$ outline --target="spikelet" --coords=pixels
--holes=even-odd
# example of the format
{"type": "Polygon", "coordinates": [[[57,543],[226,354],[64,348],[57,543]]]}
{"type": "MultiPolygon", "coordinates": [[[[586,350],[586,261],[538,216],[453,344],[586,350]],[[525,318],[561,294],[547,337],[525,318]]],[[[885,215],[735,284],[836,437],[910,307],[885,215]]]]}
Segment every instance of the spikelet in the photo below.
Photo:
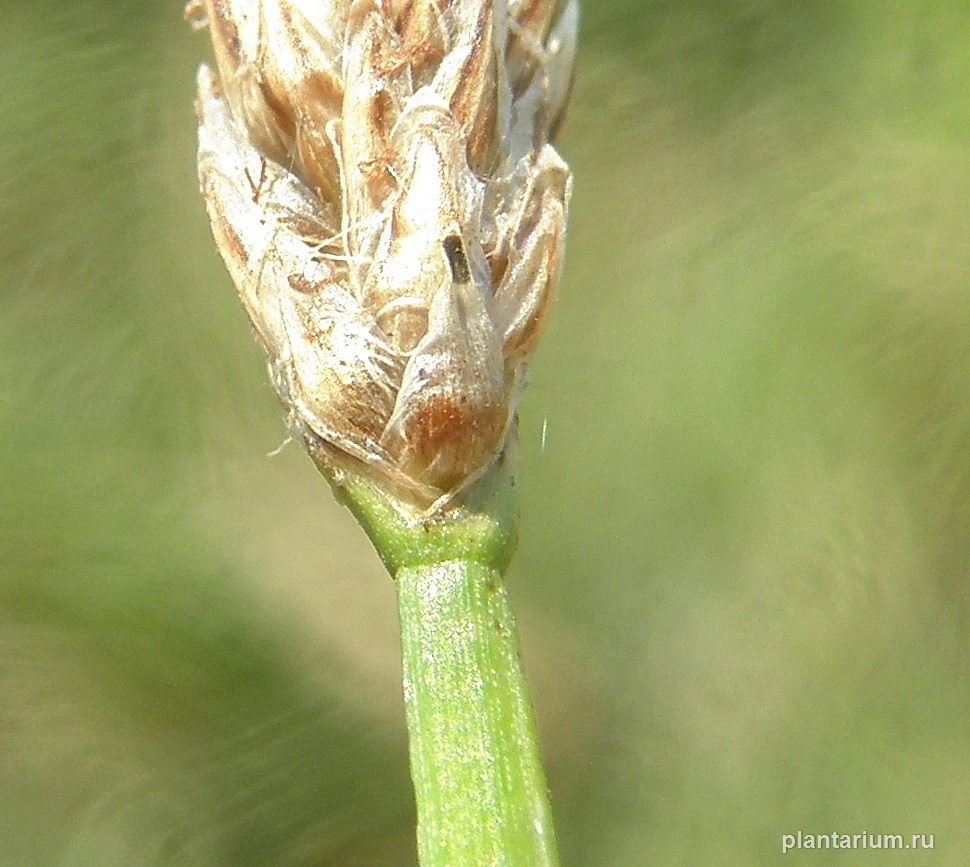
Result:
{"type": "Polygon", "coordinates": [[[561,271],[571,174],[551,145],[569,96],[577,22],[576,1],[538,0],[193,0],[186,14],[209,25],[219,76],[203,66],[198,73],[199,174],[216,242],[268,358],[271,376],[293,429],[324,468],[361,467],[417,508],[434,513],[482,475],[513,436],[516,402],[561,271]]]}

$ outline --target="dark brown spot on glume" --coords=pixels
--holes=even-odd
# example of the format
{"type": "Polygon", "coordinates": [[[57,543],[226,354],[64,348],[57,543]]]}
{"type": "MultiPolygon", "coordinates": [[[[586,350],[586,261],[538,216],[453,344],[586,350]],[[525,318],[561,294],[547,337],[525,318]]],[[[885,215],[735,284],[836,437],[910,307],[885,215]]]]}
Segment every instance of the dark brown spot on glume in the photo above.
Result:
{"type": "Polygon", "coordinates": [[[496,253],[489,258],[488,262],[490,270],[491,282],[493,294],[503,279],[508,268],[509,262],[508,257],[504,254],[496,253]]]}
{"type": "Polygon", "coordinates": [[[293,273],[288,276],[288,282],[291,288],[300,293],[306,295],[311,295],[316,294],[319,290],[319,285],[310,282],[304,275],[297,273],[293,273]]]}
{"type": "Polygon", "coordinates": [[[428,394],[422,399],[408,420],[404,433],[407,450],[410,454],[412,471],[420,476],[429,470],[433,477],[427,480],[443,489],[452,488],[477,469],[496,446],[504,426],[504,407],[493,402],[479,403],[471,401],[466,396],[443,392],[428,394]]]}
{"type": "Polygon", "coordinates": [[[473,422],[466,400],[440,393],[430,395],[423,401],[408,425],[408,439],[416,445],[422,454],[432,456],[459,438],[473,422]]]}
{"type": "Polygon", "coordinates": [[[286,95],[280,95],[274,86],[277,82],[272,82],[261,76],[256,80],[266,107],[272,116],[278,130],[282,130],[285,136],[292,139],[295,134],[296,126],[293,114],[293,107],[286,95]]]}
{"type": "Polygon", "coordinates": [[[451,271],[453,282],[457,284],[468,284],[471,278],[469,265],[462,240],[458,235],[448,235],[442,243],[451,271]]]}
{"type": "Polygon", "coordinates": [[[245,265],[249,260],[248,252],[229,220],[220,213],[215,219],[214,223],[215,229],[221,240],[219,247],[223,250],[227,250],[234,261],[241,265],[245,265]]]}

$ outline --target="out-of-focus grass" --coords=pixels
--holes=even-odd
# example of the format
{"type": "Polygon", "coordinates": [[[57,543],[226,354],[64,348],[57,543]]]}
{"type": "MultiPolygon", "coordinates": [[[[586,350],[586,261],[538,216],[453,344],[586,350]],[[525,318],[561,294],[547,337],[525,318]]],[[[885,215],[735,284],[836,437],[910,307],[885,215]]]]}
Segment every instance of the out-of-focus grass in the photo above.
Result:
{"type": "MultiPolygon", "coordinates": [[[[565,862],[584,865],[775,863],[784,833],[933,833],[936,848],[916,863],[962,864],[970,860],[970,654],[970,221],[969,217],[970,15],[961,3],[617,2],[588,3],[575,100],[562,147],[577,174],[568,265],[559,305],[536,361],[521,417],[526,491],[521,549],[511,577],[535,689],[565,862]]],[[[0,608],[0,864],[412,864],[413,858],[392,587],[354,526],[295,447],[267,459],[285,434],[259,355],[211,244],[193,173],[192,70],[208,49],[165,4],[48,1],[5,4],[0,12],[0,608]]]]}

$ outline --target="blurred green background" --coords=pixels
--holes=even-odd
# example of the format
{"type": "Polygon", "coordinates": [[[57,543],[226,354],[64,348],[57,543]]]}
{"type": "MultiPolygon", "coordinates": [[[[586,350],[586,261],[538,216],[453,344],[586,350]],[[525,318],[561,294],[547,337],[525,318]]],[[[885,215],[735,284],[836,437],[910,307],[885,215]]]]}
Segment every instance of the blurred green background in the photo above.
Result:
{"type": "MultiPolygon", "coordinates": [[[[932,853],[896,853],[899,863],[970,864],[970,9],[965,2],[589,1],[586,8],[574,103],[561,145],[576,174],[566,277],[520,413],[525,488],[521,547],[510,577],[534,690],[565,864],[778,864],[783,833],[934,833],[932,853]]],[[[364,538],[296,446],[267,458],[286,435],[260,354],[211,241],[194,174],[193,74],[209,47],[181,21],[179,3],[91,0],[6,0],[0,10],[0,865],[413,865],[414,861],[393,587],[364,538]]],[[[828,864],[838,853],[799,852],[784,858],[828,864]]]]}

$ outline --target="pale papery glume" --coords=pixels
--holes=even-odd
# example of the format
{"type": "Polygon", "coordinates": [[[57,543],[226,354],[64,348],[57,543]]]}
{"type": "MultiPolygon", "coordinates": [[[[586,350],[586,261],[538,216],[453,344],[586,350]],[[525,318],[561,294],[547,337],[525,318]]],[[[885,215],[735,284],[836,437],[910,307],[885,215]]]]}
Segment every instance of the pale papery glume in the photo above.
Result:
{"type": "Polygon", "coordinates": [[[484,473],[513,437],[517,399],[561,272],[571,180],[569,170],[550,143],[562,119],[570,89],[577,22],[576,0],[511,0],[193,0],[186,14],[209,26],[219,75],[203,65],[198,74],[199,174],[215,240],[267,356],[271,377],[295,433],[327,471],[362,470],[425,513],[441,509],[484,473]]]}

